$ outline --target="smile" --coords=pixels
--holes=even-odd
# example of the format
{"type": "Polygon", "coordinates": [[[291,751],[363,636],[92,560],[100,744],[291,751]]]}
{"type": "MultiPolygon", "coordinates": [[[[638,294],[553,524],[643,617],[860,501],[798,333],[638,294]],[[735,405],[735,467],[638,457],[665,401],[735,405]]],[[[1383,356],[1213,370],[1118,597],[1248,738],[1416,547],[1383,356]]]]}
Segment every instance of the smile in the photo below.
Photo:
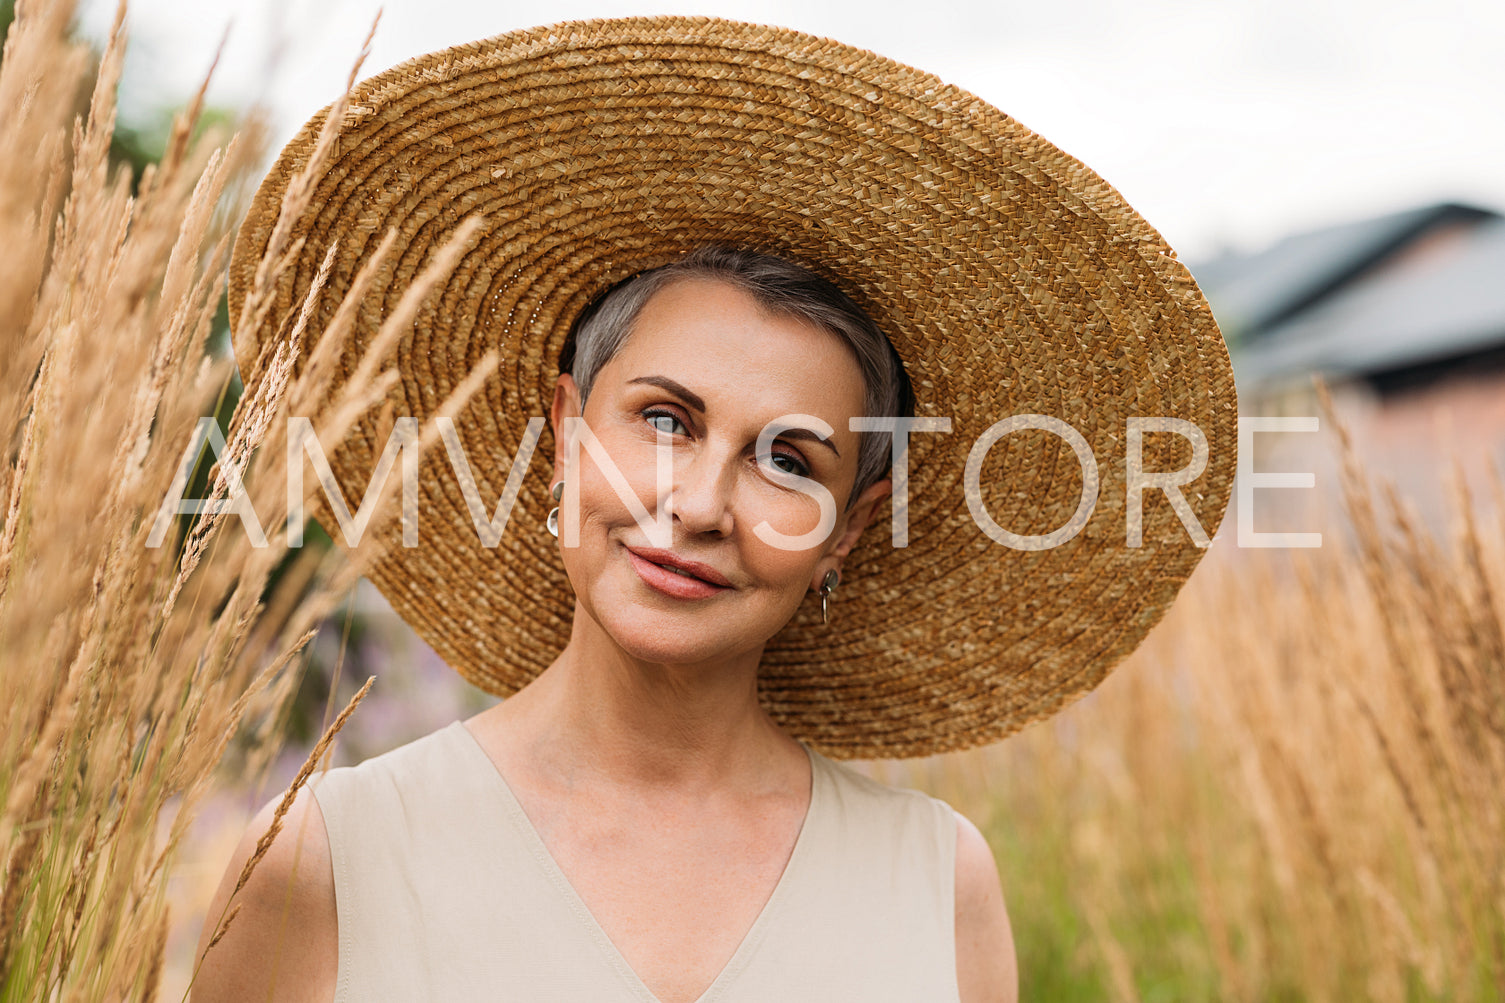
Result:
{"type": "Polygon", "coordinates": [[[665,551],[645,548],[640,550],[626,549],[628,560],[644,583],[658,593],[677,599],[703,599],[731,590],[731,585],[725,578],[713,569],[695,562],[684,561],[665,551]]]}

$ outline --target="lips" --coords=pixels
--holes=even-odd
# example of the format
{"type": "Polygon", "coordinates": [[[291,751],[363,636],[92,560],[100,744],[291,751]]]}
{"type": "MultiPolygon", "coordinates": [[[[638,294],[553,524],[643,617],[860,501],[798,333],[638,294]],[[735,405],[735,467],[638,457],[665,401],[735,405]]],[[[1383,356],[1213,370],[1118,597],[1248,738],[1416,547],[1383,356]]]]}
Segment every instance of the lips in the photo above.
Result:
{"type": "Polygon", "coordinates": [[[646,585],[663,594],[679,599],[702,599],[730,590],[730,581],[708,565],[679,557],[666,550],[651,548],[626,548],[629,561],[646,585]]]}
{"type": "Polygon", "coordinates": [[[628,551],[645,560],[664,567],[673,572],[677,573],[723,587],[730,587],[731,583],[711,566],[682,558],[667,550],[652,548],[628,547],[628,551]]]}

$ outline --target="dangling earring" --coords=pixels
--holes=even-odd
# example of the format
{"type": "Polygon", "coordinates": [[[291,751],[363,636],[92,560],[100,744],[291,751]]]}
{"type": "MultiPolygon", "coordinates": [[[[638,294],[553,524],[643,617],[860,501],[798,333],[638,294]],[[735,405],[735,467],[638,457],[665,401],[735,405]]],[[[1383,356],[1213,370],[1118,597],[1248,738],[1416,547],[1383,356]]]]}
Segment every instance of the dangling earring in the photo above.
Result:
{"type": "Polygon", "coordinates": [[[829,624],[828,600],[840,580],[839,573],[833,569],[826,572],[819,590],[821,600],[822,624],[829,624]]]}
{"type": "MultiPolygon", "coordinates": [[[[547,513],[546,522],[546,528],[551,535],[557,538],[559,534],[558,522],[560,509],[557,505],[547,513]]],[[[556,502],[561,500],[565,482],[561,480],[553,485],[551,492],[553,498],[556,502]]]]}

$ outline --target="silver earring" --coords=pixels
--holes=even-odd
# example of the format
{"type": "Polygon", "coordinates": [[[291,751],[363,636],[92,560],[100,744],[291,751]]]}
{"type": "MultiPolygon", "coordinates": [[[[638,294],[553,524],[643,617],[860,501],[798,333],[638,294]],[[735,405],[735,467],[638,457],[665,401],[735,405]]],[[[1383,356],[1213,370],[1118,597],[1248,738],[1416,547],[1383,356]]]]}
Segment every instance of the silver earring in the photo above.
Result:
{"type": "Polygon", "coordinates": [[[828,601],[835,588],[839,584],[840,578],[839,573],[833,569],[826,572],[819,590],[821,600],[822,624],[829,624],[829,618],[828,601]]]}
{"type": "MultiPolygon", "coordinates": [[[[556,505],[546,516],[546,528],[551,535],[557,538],[559,534],[558,521],[560,508],[556,505]]],[[[565,483],[561,480],[552,486],[551,495],[556,502],[562,498],[565,483]]]]}

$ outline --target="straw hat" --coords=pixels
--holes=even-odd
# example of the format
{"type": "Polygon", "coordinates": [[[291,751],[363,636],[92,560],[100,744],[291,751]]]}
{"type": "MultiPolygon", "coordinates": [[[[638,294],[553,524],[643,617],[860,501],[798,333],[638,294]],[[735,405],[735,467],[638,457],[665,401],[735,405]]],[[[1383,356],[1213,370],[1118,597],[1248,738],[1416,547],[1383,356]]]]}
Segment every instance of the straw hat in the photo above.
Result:
{"type": "MultiPolygon", "coordinates": [[[[435,247],[467,217],[482,217],[480,236],[396,348],[395,414],[427,418],[488,347],[500,347],[503,363],[456,426],[488,512],[497,503],[528,418],[547,415],[565,337],[581,308],[614,283],[712,241],[780,254],[832,279],[874,317],[895,346],[915,387],[917,416],[950,417],[953,430],[911,437],[908,547],[891,546],[887,504],[846,562],[828,627],[813,600],[767,646],[759,681],[763,705],[791,733],[832,757],[908,757],[987,743],[1054,712],[1098,683],[1157,623],[1202,554],[1163,491],[1144,492],[1142,547],[1126,545],[1127,421],[1136,415],[1191,421],[1207,438],[1207,468],[1181,491],[1209,538],[1222,520],[1235,470],[1236,396],[1225,345],[1198,287],[1163,239],[1100,176],[992,106],[927,74],[859,49],[789,30],[707,18],[658,17],[566,23],[512,33],[418,57],[357,85],[312,205],[292,226],[304,243],[263,326],[233,332],[242,371],[287,330],[331,243],[339,247],[306,344],[326,325],[364,259],[392,226],[400,242],[368,295],[344,362],[345,372],[435,247]],[[984,533],[969,506],[964,477],[972,448],[992,425],[1013,415],[1049,415],[1080,433],[1097,464],[1097,504],[1074,538],[1050,549],[1013,549],[984,533]]],[[[568,638],[574,601],[544,517],[549,508],[551,439],[545,432],[498,547],[483,547],[444,449],[422,453],[419,547],[402,548],[397,524],[370,578],[418,634],[468,680],[498,695],[516,691],[554,659],[568,638]]],[[[1025,429],[1002,436],[982,459],[975,501],[1007,532],[1038,537],[1068,526],[1089,488],[1072,446],[1057,433],[1025,429]]],[[[290,180],[307,160],[325,115],[320,112],[284,150],[258,191],[235,246],[229,285],[231,316],[237,318],[290,180]]],[[[329,458],[346,500],[363,498],[381,444],[374,417],[329,458]]],[[[1176,471],[1194,462],[1190,439],[1166,431],[1143,434],[1143,471],[1176,471]]]]}

